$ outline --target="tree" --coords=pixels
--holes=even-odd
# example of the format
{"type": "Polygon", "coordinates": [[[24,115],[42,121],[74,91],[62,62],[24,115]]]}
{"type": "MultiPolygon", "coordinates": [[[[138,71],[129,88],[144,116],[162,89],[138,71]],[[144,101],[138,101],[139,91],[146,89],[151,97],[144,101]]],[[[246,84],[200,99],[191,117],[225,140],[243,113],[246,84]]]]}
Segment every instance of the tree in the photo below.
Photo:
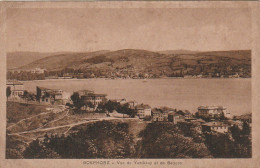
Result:
{"type": "Polygon", "coordinates": [[[150,123],[139,135],[142,139],[140,144],[137,152],[140,158],[204,158],[211,157],[210,153],[206,146],[202,143],[195,143],[191,137],[186,137],[180,133],[175,125],[164,123],[150,123]]]}
{"type": "Polygon", "coordinates": [[[110,113],[114,111],[115,109],[116,111],[119,105],[120,107],[120,104],[116,102],[110,101],[110,100],[106,102],[103,106],[103,108],[109,111],[110,113]]]}
{"type": "Polygon", "coordinates": [[[23,94],[24,95],[19,95],[19,97],[20,97],[26,101],[28,104],[28,98],[29,94],[27,90],[25,90],[23,94]]]}
{"type": "Polygon", "coordinates": [[[230,129],[232,136],[235,141],[236,142],[240,143],[241,141],[241,131],[239,127],[236,125],[232,125],[234,126],[230,127],[230,129]]]}
{"type": "Polygon", "coordinates": [[[43,142],[39,142],[38,140],[31,142],[24,152],[24,158],[56,158],[59,156],[62,158],[76,158],[78,159],[83,158],[85,159],[90,158],[129,158],[133,156],[134,150],[134,145],[133,138],[131,134],[129,134],[129,127],[128,123],[115,123],[107,121],[102,121],[89,124],[83,129],[83,128],[67,136],[63,136],[51,135],[51,137],[46,136],[45,134],[43,142]]]}
{"type": "Polygon", "coordinates": [[[247,121],[245,121],[244,120],[243,125],[242,133],[247,136],[250,135],[251,131],[250,127],[247,121]]]}
{"type": "Polygon", "coordinates": [[[35,158],[41,159],[46,158],[52,158],[52,159],[56,158],[60,158],[60,155],[58,154],[53,150],[49,148],[47,148],[42,144],[41,143],[37,138],[36,140],[32,141],[28,147],[26,149],[23,154],[24,156],[24,158],[32,159],[35,158]]]}
{"type": "Polygon", "coordinates": [[[9,87],[6,88],[6,93],[7,99],[7,101],[10,96],[11,94],[11,88],[9,87]]]}
{"type": "Polygon", "coordinates": [[[72,102],[73,100],[73,105],[78,109],[79,109],[84,105],[82,101],[79,96],[79,93],[78,92],[74,92],[72,96],[71,97],[72,102]]]}

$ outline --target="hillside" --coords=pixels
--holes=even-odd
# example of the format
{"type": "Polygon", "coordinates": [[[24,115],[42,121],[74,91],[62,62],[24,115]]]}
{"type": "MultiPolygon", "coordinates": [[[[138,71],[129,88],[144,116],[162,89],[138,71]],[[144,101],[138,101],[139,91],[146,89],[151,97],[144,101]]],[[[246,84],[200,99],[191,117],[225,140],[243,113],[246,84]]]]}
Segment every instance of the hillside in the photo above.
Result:
{"type": "Polygon", "coordinates": [[[203,52],[199,53],[198,55],[202,55],[217,56],[226,57],[240,59],[251,59],[251,50],[235,50],[237,51],[231,50],[233,51],[219,51],[203,52]]]}
{"type": "Polygon", "coordinates": [[[66,53],[50,55],[50,56],[39,59],[21,67],[17,69],[19,69],[23,70],[37,68],[43,68],[49,70],[60,70],[70,66],[73,64],[74,65],[78,65],[83,60],[106,52],[108,51],[96,51],[98,52],[80,53],[66,53]]]}
{"type": "Polygon", "coordinates": [[[68,54],[71,52],[66,52],[48,53],[30,52],[11,52],[7,53],[7,69],[12,69],[21,67],[33,62],[40,59],[50,56],[61,54],[68,54]]]}
{"type": "Polygon", "coordinates": [[[84,53],[71,53],[59,54],[42,58],[19,68],[21,70],[26,70],[36,68],[43,68],[48,70],[46,71],[59,71],[63,73],[57,73],[58,77],[63,75],[61,74],[68,73],[76,76],[80,73],[84,75],[80,78],[97,77],[122,77],[141,78],[146,77],[150,78],[165,77],[182,77],[186,75],[192,76],[201,75],[208,77],[227,77],[231,75],[239,74],[240,77],[251,77],[251,50],[225,51],[199,52],[180,50],[162,52],[154,52],[145,50],[127,49],[123,50],[111,51],[100,51],[84,53]]]}

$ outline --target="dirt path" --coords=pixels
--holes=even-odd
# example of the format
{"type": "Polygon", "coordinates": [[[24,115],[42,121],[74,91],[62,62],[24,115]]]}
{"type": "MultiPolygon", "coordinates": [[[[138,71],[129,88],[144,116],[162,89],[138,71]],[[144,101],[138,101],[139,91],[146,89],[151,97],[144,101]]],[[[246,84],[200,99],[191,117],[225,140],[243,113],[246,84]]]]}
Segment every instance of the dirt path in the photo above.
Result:
{"type": "MultiPolygon", "coordinates": [[[[44,112],[30,117],[23,119],[12,125],[6,128],[9,129],[24,121],[27,120],[32,119],[41,115],[45,115],[51,113],[56,113],[52,111],[48,111],[50,112],[44,112]]],[[[59,113],[64,111],[58,111],[60,112],[56,112],[59,113]]]]}
{"type": "Polygon", "coordinates": [[[51,121],[36,129],[40,129],[51,123],[58,121],[62,119],[67,116],[68,116],[69,112],[69,110],[68,109],[64,109],[66,110],[62,112],[66,112],[65,115],[62,116],[62,117],[51,121]]]}
{"type": "MultiPolygon", "coordinates": [[[[39,132],[48,131],[52,130],[66,127],[70,127],[71,128],[75,126],[84,124],[89,123],[91,123],[99,121],[112,120],[119,119],[123,120],[121,119],[125,120],[123,119],[136,119],[134,118],[114,118],[108,117],[110,118],[95,119],[88,121],[84,121],[70,124],[66,125],[59,126],[47,128],[39,129],[38,128],[33,130],[20,132],[8,134],[9,135],[17,135],[29,133],[34,133],[39,132]]],[[[67,129],[66,133],[68,131],[67,129]]]]}

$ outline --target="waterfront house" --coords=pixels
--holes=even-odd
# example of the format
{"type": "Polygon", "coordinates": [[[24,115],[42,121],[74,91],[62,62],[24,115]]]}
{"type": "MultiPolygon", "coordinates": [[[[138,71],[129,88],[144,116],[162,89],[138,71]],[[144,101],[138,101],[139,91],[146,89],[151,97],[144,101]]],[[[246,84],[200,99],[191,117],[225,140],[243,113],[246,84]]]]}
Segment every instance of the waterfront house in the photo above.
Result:
{"type": "Polygon", "coordinates": [[[63,104],[63,91],[59,89],[51,89],[37,86],[36,89],[36,97],[37,101],[41,102],[39,103],[50,104],[63,104]]]}
{"type": "Polygon", "coordinates": [[[129,104],[129,108],[133,109],[137,106],[138,102],[134,101],[129,101],[128,104],[129,104]]]}
{"type": "Polygon", "coordinates": [[[81,98],[81,96],[90,94],[94,94],[94,91],[88,90],[81,90],[76,92],[78,93],[80,98],[81,98]]]}
{"type": "Polygon", "coordinates": [[[20,97],[20,96],[24,95],[24,87],[23,83],[20,82],[15,80],[8,80],[6,84],[7,89],[9,86],[11,93],[10,98],[13,99],[19,99],[20,97]]]}
{"type": "Polygon", "coordinates": [[[154,122],[161,121],[168,121],[168,113],[170,112],[169,110],[165,110],[158,108],[154,108],[152,111],[152,121],[156,121],[154,122]]]}
{"type": "Polygon", "coordinates": [[[202,125],[202,131],[205,132],[216,132],[223,133],[227,133],[229,128],[229,125],[225,124],[222,122],[208,122],[203,124],[202,125]]]}
{"type": "Polygon", "coordinates": [[[100,104],[105,102],[106,100],[106,96],[108,95],[104,94],[98,94],[90,92],[86,94],[81,96],[81,99],[85,105],[88,105],[90,103],[96,107],[100,104]]]}
{"type": "Polygon", "coordinates": [[[230,113],[228,111],[226,107],[220,106],[201,106],[199,107],[198,108],[198,116],[203,117],[209,117],[214,118],[223,116],[227,118],[230,118],[230,113]]]}
{"type": "Polygon", "coordinates": [[[143,119],[147,116],[151,116],[152,115],[151,108],[149,105],[145,104],[141,104],[139,105],[136,106],[137,113],[137,117],[138,115],[140,119],[143,119]]]}
{"type": "Polygon", "coordinates": [[[184,114],[185,119],[189,119],[192,118],[192,114],[187,110],[186,111],[185,109],[184,114]]]}
{"type": "Polygon", "coordinates": [[[169,112],[168,115],[168,121],[170,122],[174,122],[172,123],[177,124],[179,122],[184,121],[185,116],[184,118],[184,116],[179,114],[175,112],[169,112]]]}
{"type": "Polygon", "coordinates": [[[121,99],[110,99],[110,101],[118,103],[122,105],[127,103],[127,102],[125,98],[121,99]]]}

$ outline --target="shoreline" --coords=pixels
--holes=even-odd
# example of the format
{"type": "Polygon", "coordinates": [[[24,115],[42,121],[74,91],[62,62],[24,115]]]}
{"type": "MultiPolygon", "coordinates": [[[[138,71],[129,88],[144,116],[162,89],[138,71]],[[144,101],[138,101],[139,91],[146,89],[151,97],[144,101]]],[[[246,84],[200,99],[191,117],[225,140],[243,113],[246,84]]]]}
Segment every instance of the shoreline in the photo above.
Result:
{"type": "MultiPolygon", "coordinates": [[[[240,79],[252,79],[252,77],[248,78],[196,78],[190,77],[192,78],[176,77],[163,77],[161,78],[140,78],[136,79],[130,78],[123,79],[125,78],[114,78],[116,79],[108,78],[85,78],[81,79],[77,78],[72,78],[68,79],[64,78],[52,79],[36,80],[26,80],[22,81],[18,80],[16,81],[25,82],[30,82],[37,81],[35,82],[42,81],[65,81],[63,80],[68,81],[75,81],[80,80],[78,81],[89,80],[141,80],[145,81],[150,80],[157,80],[174,79],[186,79],[193,80],[191,79],[198,80],[198,79],[205,80],[222,80],[235,79],[233,80],[240,79]]],[[[9,80],[13,80],[11,79],[6,79],[9,80]]]]}

